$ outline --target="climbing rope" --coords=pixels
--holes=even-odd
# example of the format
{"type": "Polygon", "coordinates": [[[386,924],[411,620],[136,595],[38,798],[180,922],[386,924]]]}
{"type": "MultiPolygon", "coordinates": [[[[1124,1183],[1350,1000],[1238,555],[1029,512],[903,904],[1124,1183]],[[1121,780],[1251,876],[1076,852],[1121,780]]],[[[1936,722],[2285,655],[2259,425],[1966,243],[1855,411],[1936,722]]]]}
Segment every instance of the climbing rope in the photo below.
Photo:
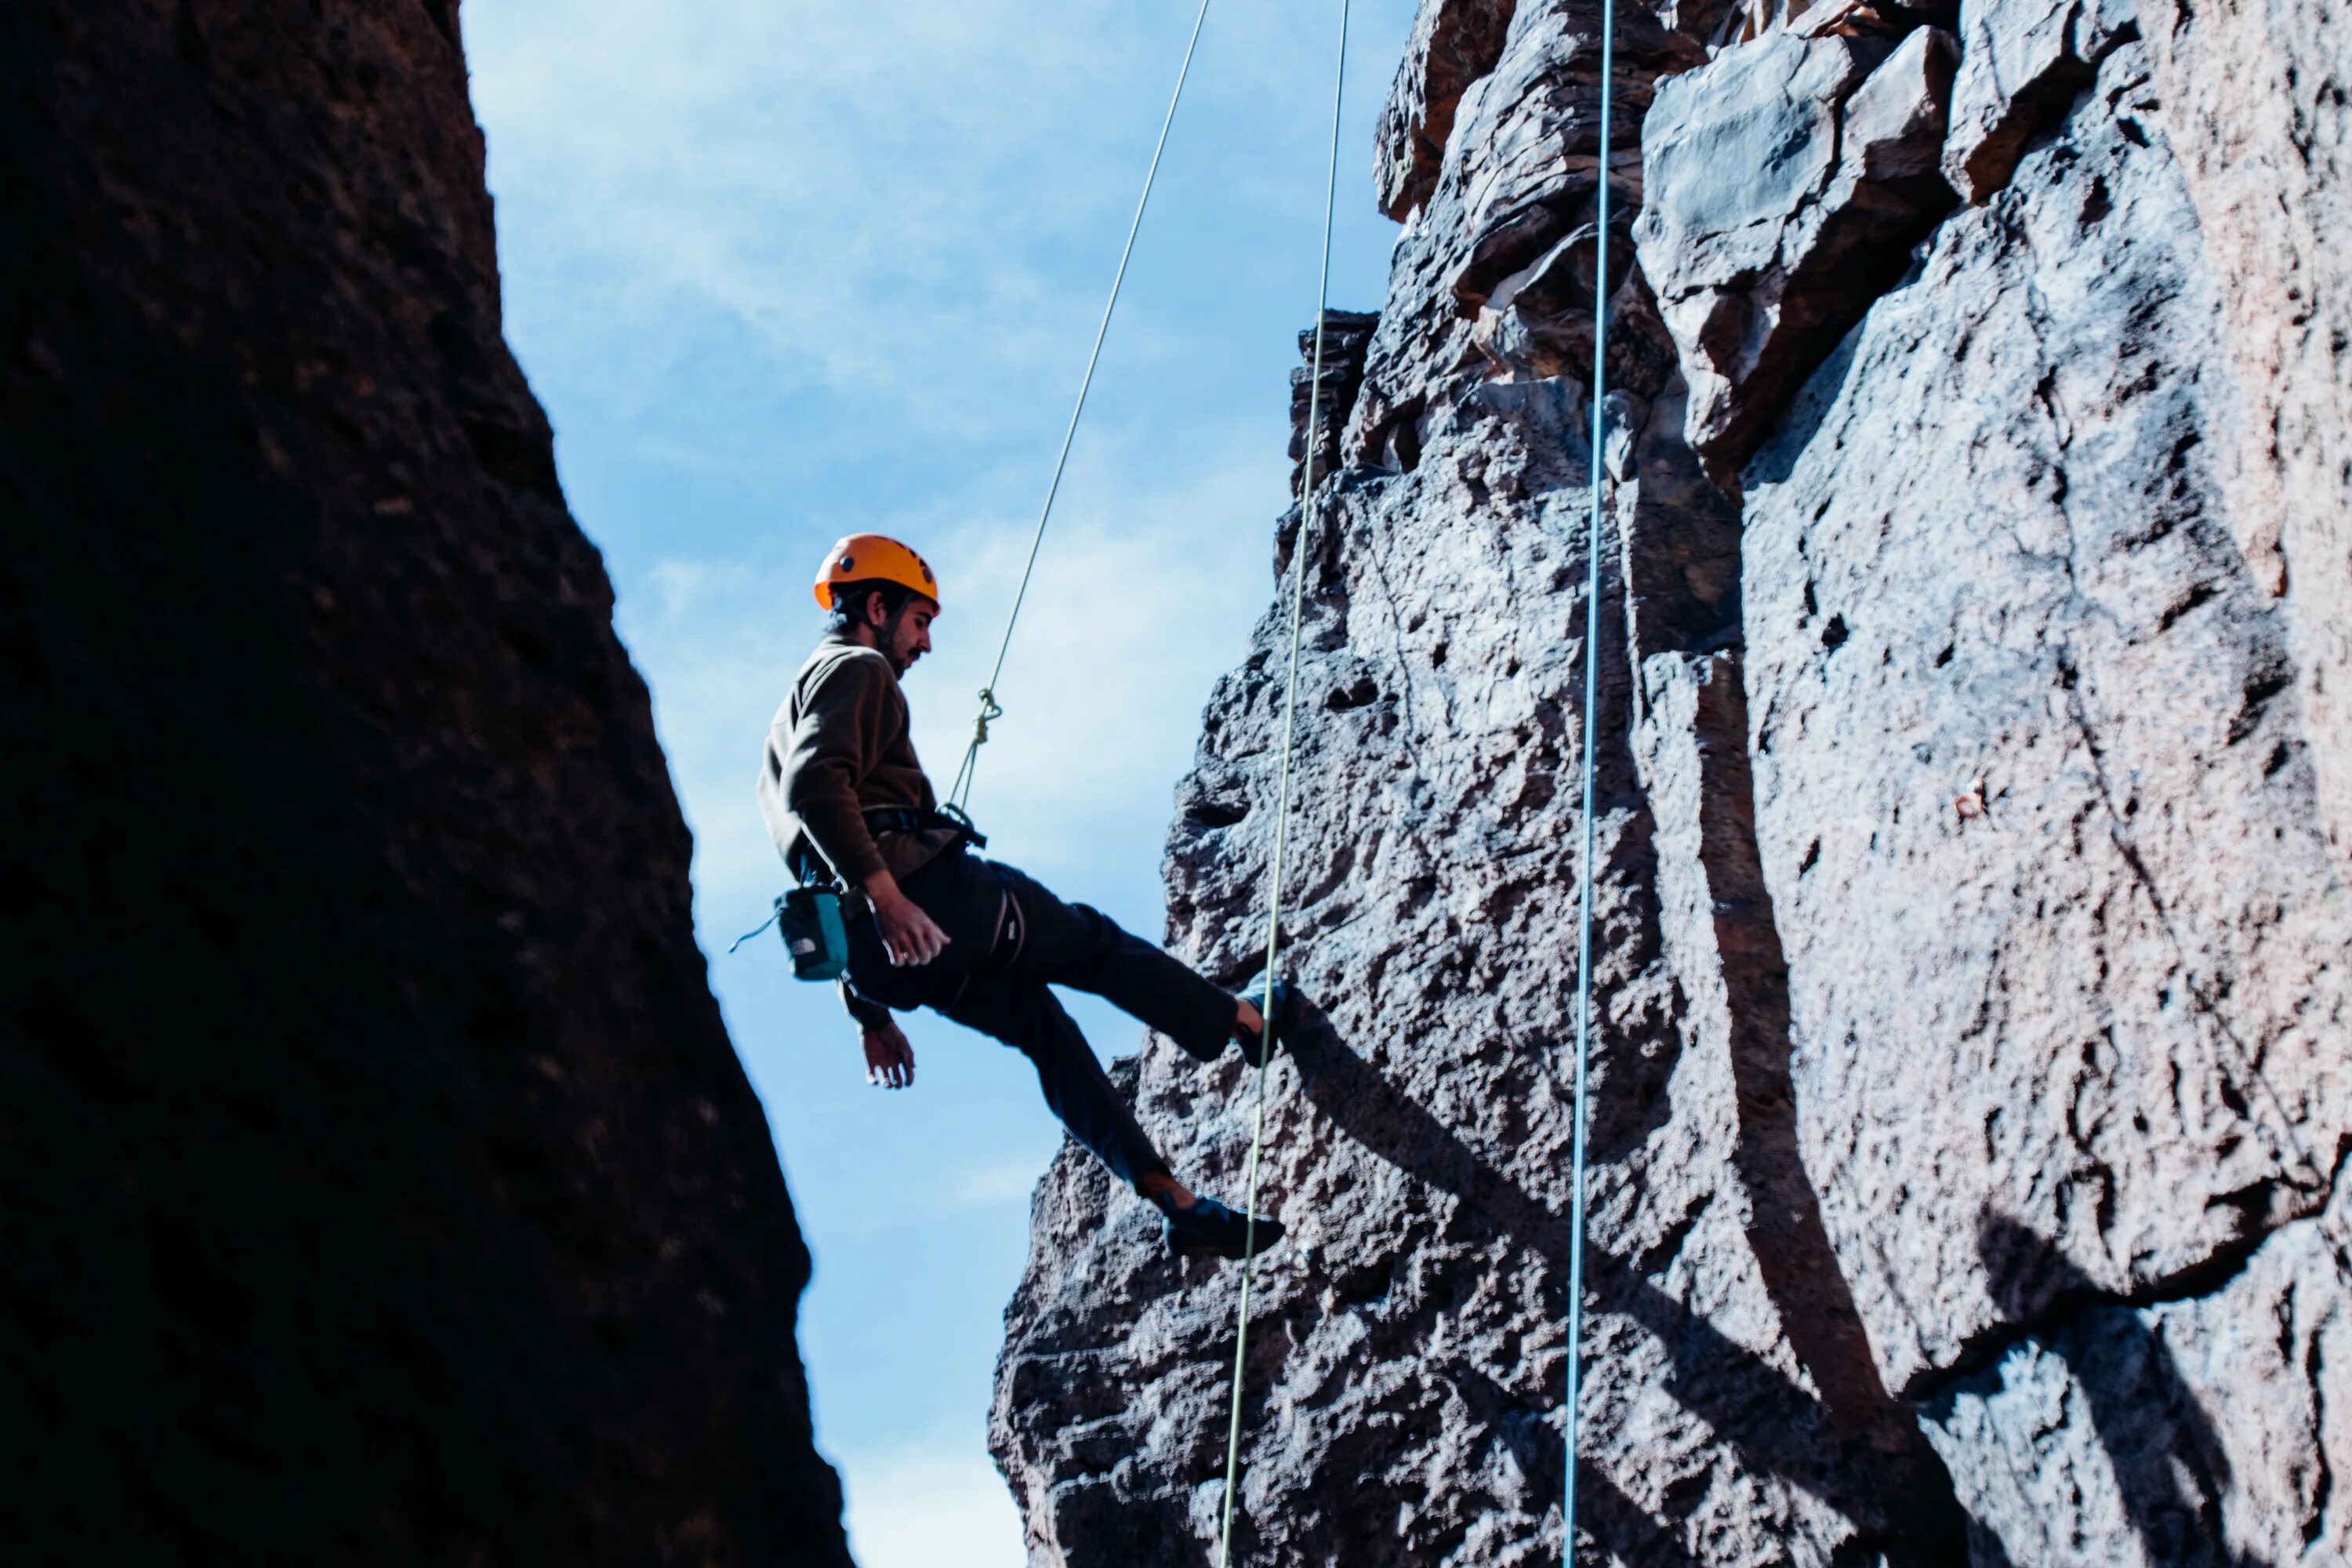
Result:
{"type": "Polygon", "coordinates": [[[1576,1542],[1583,1258],[1585,1227],[1590,1038],[1593,984],[1592,948],[1596,848],[1597,738],[1601,637],[1603,415],[1609,263],[1614,0],[1602,0],[1598,224],[1590,454],[1591,501],[1588,531],[1582,758],[1582,851],[1580,873],[1578,970],[1573,1117],[1571,1223],[1564,1440],[1567,1454],[1561,1562],[1573,1568],[1576,1542]]]}
{"type": "MultiPolygon", "coordinates": [[[[1280,917],[1300,670],[1305,587],[1317,519],[1317,468],[1320,396],[1325,353],[1334,216],[1350,0],[1341,0],[1313,359],[1300,493],[1301,521],[1291,555],[1292,586],[1287,679],[1271,864],[1264,981],[1260,993],[1271,1013],[1280,948],[1280,917]]],[[[1266,1086],[1271,1071],[1275,1023],[1270,1016],[1263,1021],[1264,1056],[1256,1078],[1253,1134],[1247,1167],[1244,1242],[1220,1534],[1219,1568],[1230,1568],[1244,1392],[1247,1340],[1254,1279],[1255,1239],[1266,1107],[1266,1086]]]]}
{"type": "MultiPolygon", "coordinates": [[[[1573,1563],[1575,1535],[1591,999],[1598,701],[1602,510],[1601,471],[1613,77],[1614,0],[1603,0],[1594,355],[1590,460],[1591,492],[1588,541],[1582,784],[1583,847],[1580,879],[1569,1344],[1564,1431],[1567,1457],[1562,1551],[1564,1563],[1573,1563]]],[[[1288,667],[1270,878],[1263,994],[1270,1006],[1280,954],[1280,923],[1303,633],[1305,586],[1317,522],[1317,456],[1350,0],[1341,0],[1314,349],[1300,497],[1301,524],[1293,551],[1288,667]]],[[[987,683],[981,689],[972,735],[947,797],[952,809],[967,810],[979,753],[1003,711],[995,693],[1019,618],[1211,3],[1202,0],[1033,535],[1023,573],[987,683]]],[[[1260,1194],[1268,1069],[1257,1076],[1246,1184],[1244,1254],[1239,1297],[1218,1564],[1230,1568],[1255,1268],[1255,1224],[1260,1194]]],[[[1265,1049],[1274,1044],[1269,1018],[1265,1049]]]]}
{"type": "Polygon", "coordinates": [[[980,749],[989,741],[992,722],[1004,715],[995,693],[1027,592],[1121,289],[1212,0],[1202,0],[1093,344],[1034,530],[1027,558],[988,682],[979,690],[979,709],[969,745],[948,795],[949,803],[958,813],[967,813],[980,749]]]}

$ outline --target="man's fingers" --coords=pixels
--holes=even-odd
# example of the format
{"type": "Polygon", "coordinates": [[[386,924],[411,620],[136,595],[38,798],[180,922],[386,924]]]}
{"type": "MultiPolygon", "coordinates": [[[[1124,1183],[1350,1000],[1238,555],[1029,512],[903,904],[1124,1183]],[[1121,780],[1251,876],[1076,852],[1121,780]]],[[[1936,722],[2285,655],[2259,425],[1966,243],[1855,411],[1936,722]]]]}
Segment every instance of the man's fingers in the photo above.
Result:
{"type": "Polygon", "coordinates": [[[885,937],[886,952],[893,963],[899,966],[917,966],[929,963],[938,957],[950,940],[940,929],[927,921],[923,924],[913,926],[896,937],[885,937]]]}

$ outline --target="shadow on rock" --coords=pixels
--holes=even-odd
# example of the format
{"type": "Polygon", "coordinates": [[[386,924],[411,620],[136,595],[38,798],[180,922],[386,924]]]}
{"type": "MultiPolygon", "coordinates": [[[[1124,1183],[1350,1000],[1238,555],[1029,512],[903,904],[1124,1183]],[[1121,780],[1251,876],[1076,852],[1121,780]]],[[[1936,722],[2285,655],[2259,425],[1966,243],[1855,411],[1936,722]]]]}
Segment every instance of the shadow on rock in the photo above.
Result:
{"type": "MultiPolygon", "coordinates": [[[[1874,1459],[1838,1432],[1815,1395],[1640,1275],[1631,1261],[1587,1241],[1586,1280],[1599,1310],[1624,1315],[1655,1337],[1672,1363],[1666,1389],[1740,1457],[1742,1465],[1813,1494],[1855,1524],[1892,1565],[1965,1563],[1961,1540],[1916,1542],[1870,1480],[1874,1459]]],[[[1424,1108],[1402,1093],[1343,1040],[1325,1017],[1308,1007],[1288,1042],[1307,1100],[1352,1140],[1409,1175],[1460,1201],[1456,1221],[1533,1252],[1549,1265],[1551,1309],[1564,1316],[1571,1222],[1484,1159],[1424,1108]]],[[[1591,1486],[1596,1504],[1582,1522],[1604,1546],[1631,1563],[1668,1563],[1687,1560],[1676,1531],[1626,1498],[1587,1464],[1580,1468],[1580,1486],[1591,1486]]],[[[1529,1477],[1557,1480],[1559,1461],[1538,1472],[1520,1459],[1529,1477]]]]}
{"type": "Polygon", "coordinates": [[[2005,1318],[2013,1322],[2063,1325],[2035,1336],[2042,1347],[2065,1362],[2091,1415],[2097,1440],[2110,1460],[2122,1504],[2150,1563],[2171,1568],[2269,1568],[2263,1559],[2231,1552],[2224,1539],[2221,1507],[2232,1476],[2224,1447],[2168,1347],[2134,1309],[2105,1295],[2050,1241],[2009,1216],[1991,1213],[1981,1223],[1979,1243],[1989,1285],[2005,1318]]]}

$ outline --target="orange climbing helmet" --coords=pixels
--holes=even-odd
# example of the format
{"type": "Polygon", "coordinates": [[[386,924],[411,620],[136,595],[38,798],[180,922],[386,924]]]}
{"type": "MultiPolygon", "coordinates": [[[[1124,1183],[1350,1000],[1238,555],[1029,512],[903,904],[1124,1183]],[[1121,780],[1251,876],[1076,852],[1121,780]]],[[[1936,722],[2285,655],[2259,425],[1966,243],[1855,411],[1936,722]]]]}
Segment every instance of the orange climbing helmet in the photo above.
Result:
{"type": "Polygon", "coordinates": [[[895,540],[877,533],[858,533],[844,537],[833,546],[821,566],[813,588],[818,604],[828,610],[834,607],[834,591],[838,585],[855,583],[883,581],[901,585],[931,601],[935,607],[940,604],[940,594],[933,571],[915,551],[895,540]]]}

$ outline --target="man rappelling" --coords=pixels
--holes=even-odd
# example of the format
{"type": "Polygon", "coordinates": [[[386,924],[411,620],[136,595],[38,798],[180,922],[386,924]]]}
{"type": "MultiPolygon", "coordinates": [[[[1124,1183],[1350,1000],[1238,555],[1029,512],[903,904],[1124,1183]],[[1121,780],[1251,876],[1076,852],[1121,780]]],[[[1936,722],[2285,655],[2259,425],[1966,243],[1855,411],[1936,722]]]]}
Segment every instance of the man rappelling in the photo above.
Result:
{"type": "Polygon", "coordinates": [[[1143,1131],[1050,986],[1061,984],[1100,995],[1205,1062],[1234,1043],[1260,1068],[1288,1020],[1289,987],[1231,994],[1088,906],[1066,903],[1021,871],[973,853],[985,843],[961,814],[943,810],[915,754],[901,678],[927,652],[942,600],[932,569],[909,547],[878,534],[844,538],[827,555],[814,586],[829,627],[799,671],[768,732],[758,797],[768,828],[796,879],[840,894],[841,996],[862,1033],[869,1081],[895,1089],[913,1083],[914,1053],[891,1012],[924,1006],[1022,1051],[1036,1068],[1046,1103],[1080,1144],[1166,1216],[1167,1243],[1176,1253],[1240,1258],[1281,1238],[1279,1222],[1244,1215],[1181,1184],[1143,1131]]]}

